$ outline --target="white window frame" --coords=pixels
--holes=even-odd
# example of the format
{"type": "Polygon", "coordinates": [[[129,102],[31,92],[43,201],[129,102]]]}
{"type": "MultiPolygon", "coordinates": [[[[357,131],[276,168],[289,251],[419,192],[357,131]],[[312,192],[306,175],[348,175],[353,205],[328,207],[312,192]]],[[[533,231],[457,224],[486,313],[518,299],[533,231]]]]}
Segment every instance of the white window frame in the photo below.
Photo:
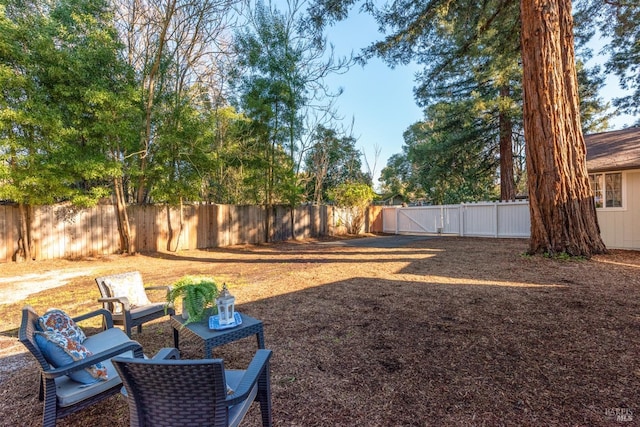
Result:
{"type": "Polygon", "coordinates": [[[627,209],[626,196],[627,193],[626,188],[626,172],[622,171],[605,171],[599,172],[589,173],[590,179],[592,175],[603,175],[603,189],[602,187],[603,207],[596,207],[597,210],[616,211],[624,211],[627,209]],[[606,196],[606,176],[612,174],[621,174],[621,206],[617,207],[607,207],[606,204],[607,197],[606,196]]]}

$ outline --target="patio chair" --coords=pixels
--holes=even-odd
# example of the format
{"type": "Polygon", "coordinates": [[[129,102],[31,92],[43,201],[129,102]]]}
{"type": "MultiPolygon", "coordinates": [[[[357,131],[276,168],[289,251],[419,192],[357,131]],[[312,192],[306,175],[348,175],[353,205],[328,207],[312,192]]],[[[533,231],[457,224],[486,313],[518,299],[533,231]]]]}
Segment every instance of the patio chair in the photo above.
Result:
{"type": "Polygon", "coordinates": [[[175,314],[173,307],[165,302],[157,303],[152,303],[146,294],[146,290],[159,289],[169,291],[171,286],[144,286],[141,274],[137,271],[99,277],[95,279],[101,295],[98,301],[103,303],[103,308],[108,310],[112,315],[114,324],[123,326],[127,335],[131,338],[131,329],[136,326],[138,333],[142,333],[142,324],[165,316],[175,314]]]}
{"type": "Polygon", "coordinates": [[[132,357],[143,357],[142,348],[138,342],[132,340],[120,329],[114,328],[110,313],[102,309],[73,318],[74,323],[102,315],[107,328],[101,332],[83,339],[82,345],[93,354],[81,360],[55,367],[49,351],[41,349],[41,345],[36,337],[42,331],[39,322],[40,317],[31,306],[25,306],[22,311],[22,320],[19,332],[19,340],[37,360],[40,372],[39,397],[40,401],[44,401],[43,427],[55,426],[57,420],[94,404],[120,391],[122,387],[121,379],[109,360],[114,356],[125,355],[132,357]],[[93,366],[100,362],[106,371],[106,378],[87,384],[72,380],[69,375],[86,374],[85,369],[93,366]]]}
{"type": "Polygon", "coordinates": [[[162,349],[154,358],[145,360],[117,357],[112,360],[122,379],[127,393],[131,426],[173,426],[178,425],[201,426],[238,426],[254,401],[259,401],[263,426],[271,426],[272,422],[269,368],[270,350],[258,350],[246,370],[225,370],[222,359],[179,360],[179,353],[177,349],[162,349]]]}

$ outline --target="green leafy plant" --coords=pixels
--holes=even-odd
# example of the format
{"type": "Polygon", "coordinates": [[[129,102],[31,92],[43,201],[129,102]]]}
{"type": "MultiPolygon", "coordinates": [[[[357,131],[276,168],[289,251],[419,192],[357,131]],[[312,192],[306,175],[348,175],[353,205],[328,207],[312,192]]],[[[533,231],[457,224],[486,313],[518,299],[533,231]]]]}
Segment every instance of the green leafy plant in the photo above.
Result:
{"type": "Polygon", "coordinates": [[[556,260],[563,261],[582,261],[586,259],[584,256],[574,255],[572,255],[568,253],[563,251],[563,252],[554,253],[544,252],[543,257],[556,260]]]}
{"type": "Polygon", "coordinates": [[[171,289],[167,295],[167,303],[175,305],[176,299],[181,298],[183,303],[183,308],[188,314],[188,318],[185,323],[186,324],[203,320],[206,311],[211,307],[213,314],[217,314],[217,308],[215,304],[215,300],[219,293],[217,285],[213,279],[208,277],[192,276],[185,276],[173,283],[171,289]]]}
{"type": "Polygon", "coordinates": [[[346,208],[348,213],[347,218],[343,218],[349,234],[359,234],[365,222],[365,218],[366,210],[372,201],[375,195],[372,188],[368,185],[363,183],[358,183],[348,182],[339,185],[335,188],[329,191],[329,195],[338,207],[346,208]]]}

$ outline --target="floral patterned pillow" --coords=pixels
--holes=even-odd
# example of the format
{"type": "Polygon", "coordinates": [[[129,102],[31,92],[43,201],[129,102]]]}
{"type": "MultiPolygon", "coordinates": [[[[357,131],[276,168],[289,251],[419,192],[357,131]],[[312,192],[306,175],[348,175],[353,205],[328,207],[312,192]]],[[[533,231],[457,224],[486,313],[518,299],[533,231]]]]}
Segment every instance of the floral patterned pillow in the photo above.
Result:
{"type": "MultiPolygon", "coordinates": [[[[54,367],[60,367],[68,365],[76,361],[83,360],[93,354],[92,352],[72,337],[66,336],[56,331],[36,332],[35,339],[37,344],[47,361],[54,367]]],[[[107,370],[105,366],[100,362],[81,370],[70,373],[69,377],[75,381],[85,384],[89,384],[108,379],[107,370]]]]}
{"type": "Polygon", "coordinates": [[[42,331],[57,332],[64,336],[75,340],[79,343],[82,344],[86,338],[86,336],[82,330],[64,311],[57,309],[49,309],[46,313],[39,318],[39,325],[42,331]]]}
{"type": "MultiPolygon", "coordinates": [[[[127,297],[130,304],[134,307],[151,304],[145,291],[141,276],[139,272],[134,272],[110,277],[104,279],[104,282],[109,289],[112,297],[127,297]]],[[[118,314],[122,313],[122,304],[115,304],[114,314],[118,314]]]]}

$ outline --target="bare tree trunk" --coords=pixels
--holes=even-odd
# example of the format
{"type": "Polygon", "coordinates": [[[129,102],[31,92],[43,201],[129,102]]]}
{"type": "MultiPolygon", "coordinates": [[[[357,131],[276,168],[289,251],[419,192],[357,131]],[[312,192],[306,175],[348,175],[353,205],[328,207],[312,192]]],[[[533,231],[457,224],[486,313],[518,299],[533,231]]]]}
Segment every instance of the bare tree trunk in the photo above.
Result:
{"type": "Polygon", "coordinates": [[[126,202],[124,196],[124,192],[122,178],[114,178],[114,189],[116,204],[118,227],[120,237],[121,249],[124,252],[133,255],[135,252],[135,248],[133,247],[128,216],[126,209],[126,202]]]}
{"type": "MultiPolygon", "coordinates": [[[[512,140],[513,124],[511,118],[507,113],[501,111],[499,115],[500,137],[500,162],[501,200],[514,200],[516,196],[514,175],[513,152],[513,138],[512,140]]],[[[500,88],[500,98],[508,98],[510,95],[510,87],[506,85],[500,88]]]]}
{"type": "Polygon", "coordinates": [[[272,234],[271,225],[273,221],[272,218],[275,218],[275,207],[273,201],[273,193],[275,182],[274,172],[275,164],[275,152],[276,142],[272,140],[271,136],[267,135],[267,158],[269,159],[266,173],[265,190],[266,212],[266,221],[265,226],[266,242],[272,241],[272,234]]]}
{"type": "Polygon", "coordinates": [[[156,87],[160,72],[160,68],[165,46],[167,42],[167,33],[176,8],[176,0],[167,0],[166,14],[163,19],[160,33],[158,37],[156,54],[152,63],[148,78],[147,97],[145,104],[145,127],[144,132],[141,137],[143,150],[141,155],[140,164],[140,174],[136,199],[139,204],[144,203],[146,195],[146,180],[145,173],[147,166],[147,157],[149,154],[149,149],[151,144],[152,116],[156,87]]]}
{"type": "Polygon", "coordinates": [[[587,256],[605,252],[606,248],[600,236],[593,196],[589,183],[586,165],[586,149],[580,123],[573,36],[573,23],[570,0],[521,0],[524,109],[524,124],[531,223],[530,253],[566,253],[576,256],[587,256]]]}
{"type": "Polygon", "coordinates": [[[18,251],[15,256],[15,261],[19,261],[22,260],[28,262],[32,262],[31,247],[30,222],[30,206],[23,203],[19,203],[18,206],[20,217],[20,234],[18,251]]]}
{"type": "Polygon", "coordinates": [[[329,162],[329,150],[324,142],[324,141],[318,143],[312,159],[314,172],[314,190],[313,201],[319,206],[322,202],[322,196],[323,184],[328,172],[329,162]]]}
{"type": "Polygon", "coordinates": [[[179,207],[179,222],[177,231],[174,231],[171,221],[171,207],[167,204],[167,214],[169,230],[169,238],[167,244],[167,249],[172,252],[177,252],[180,247],[180,240],[183,232],[184,224],[183,201],[181,196],[179,207]]]}

